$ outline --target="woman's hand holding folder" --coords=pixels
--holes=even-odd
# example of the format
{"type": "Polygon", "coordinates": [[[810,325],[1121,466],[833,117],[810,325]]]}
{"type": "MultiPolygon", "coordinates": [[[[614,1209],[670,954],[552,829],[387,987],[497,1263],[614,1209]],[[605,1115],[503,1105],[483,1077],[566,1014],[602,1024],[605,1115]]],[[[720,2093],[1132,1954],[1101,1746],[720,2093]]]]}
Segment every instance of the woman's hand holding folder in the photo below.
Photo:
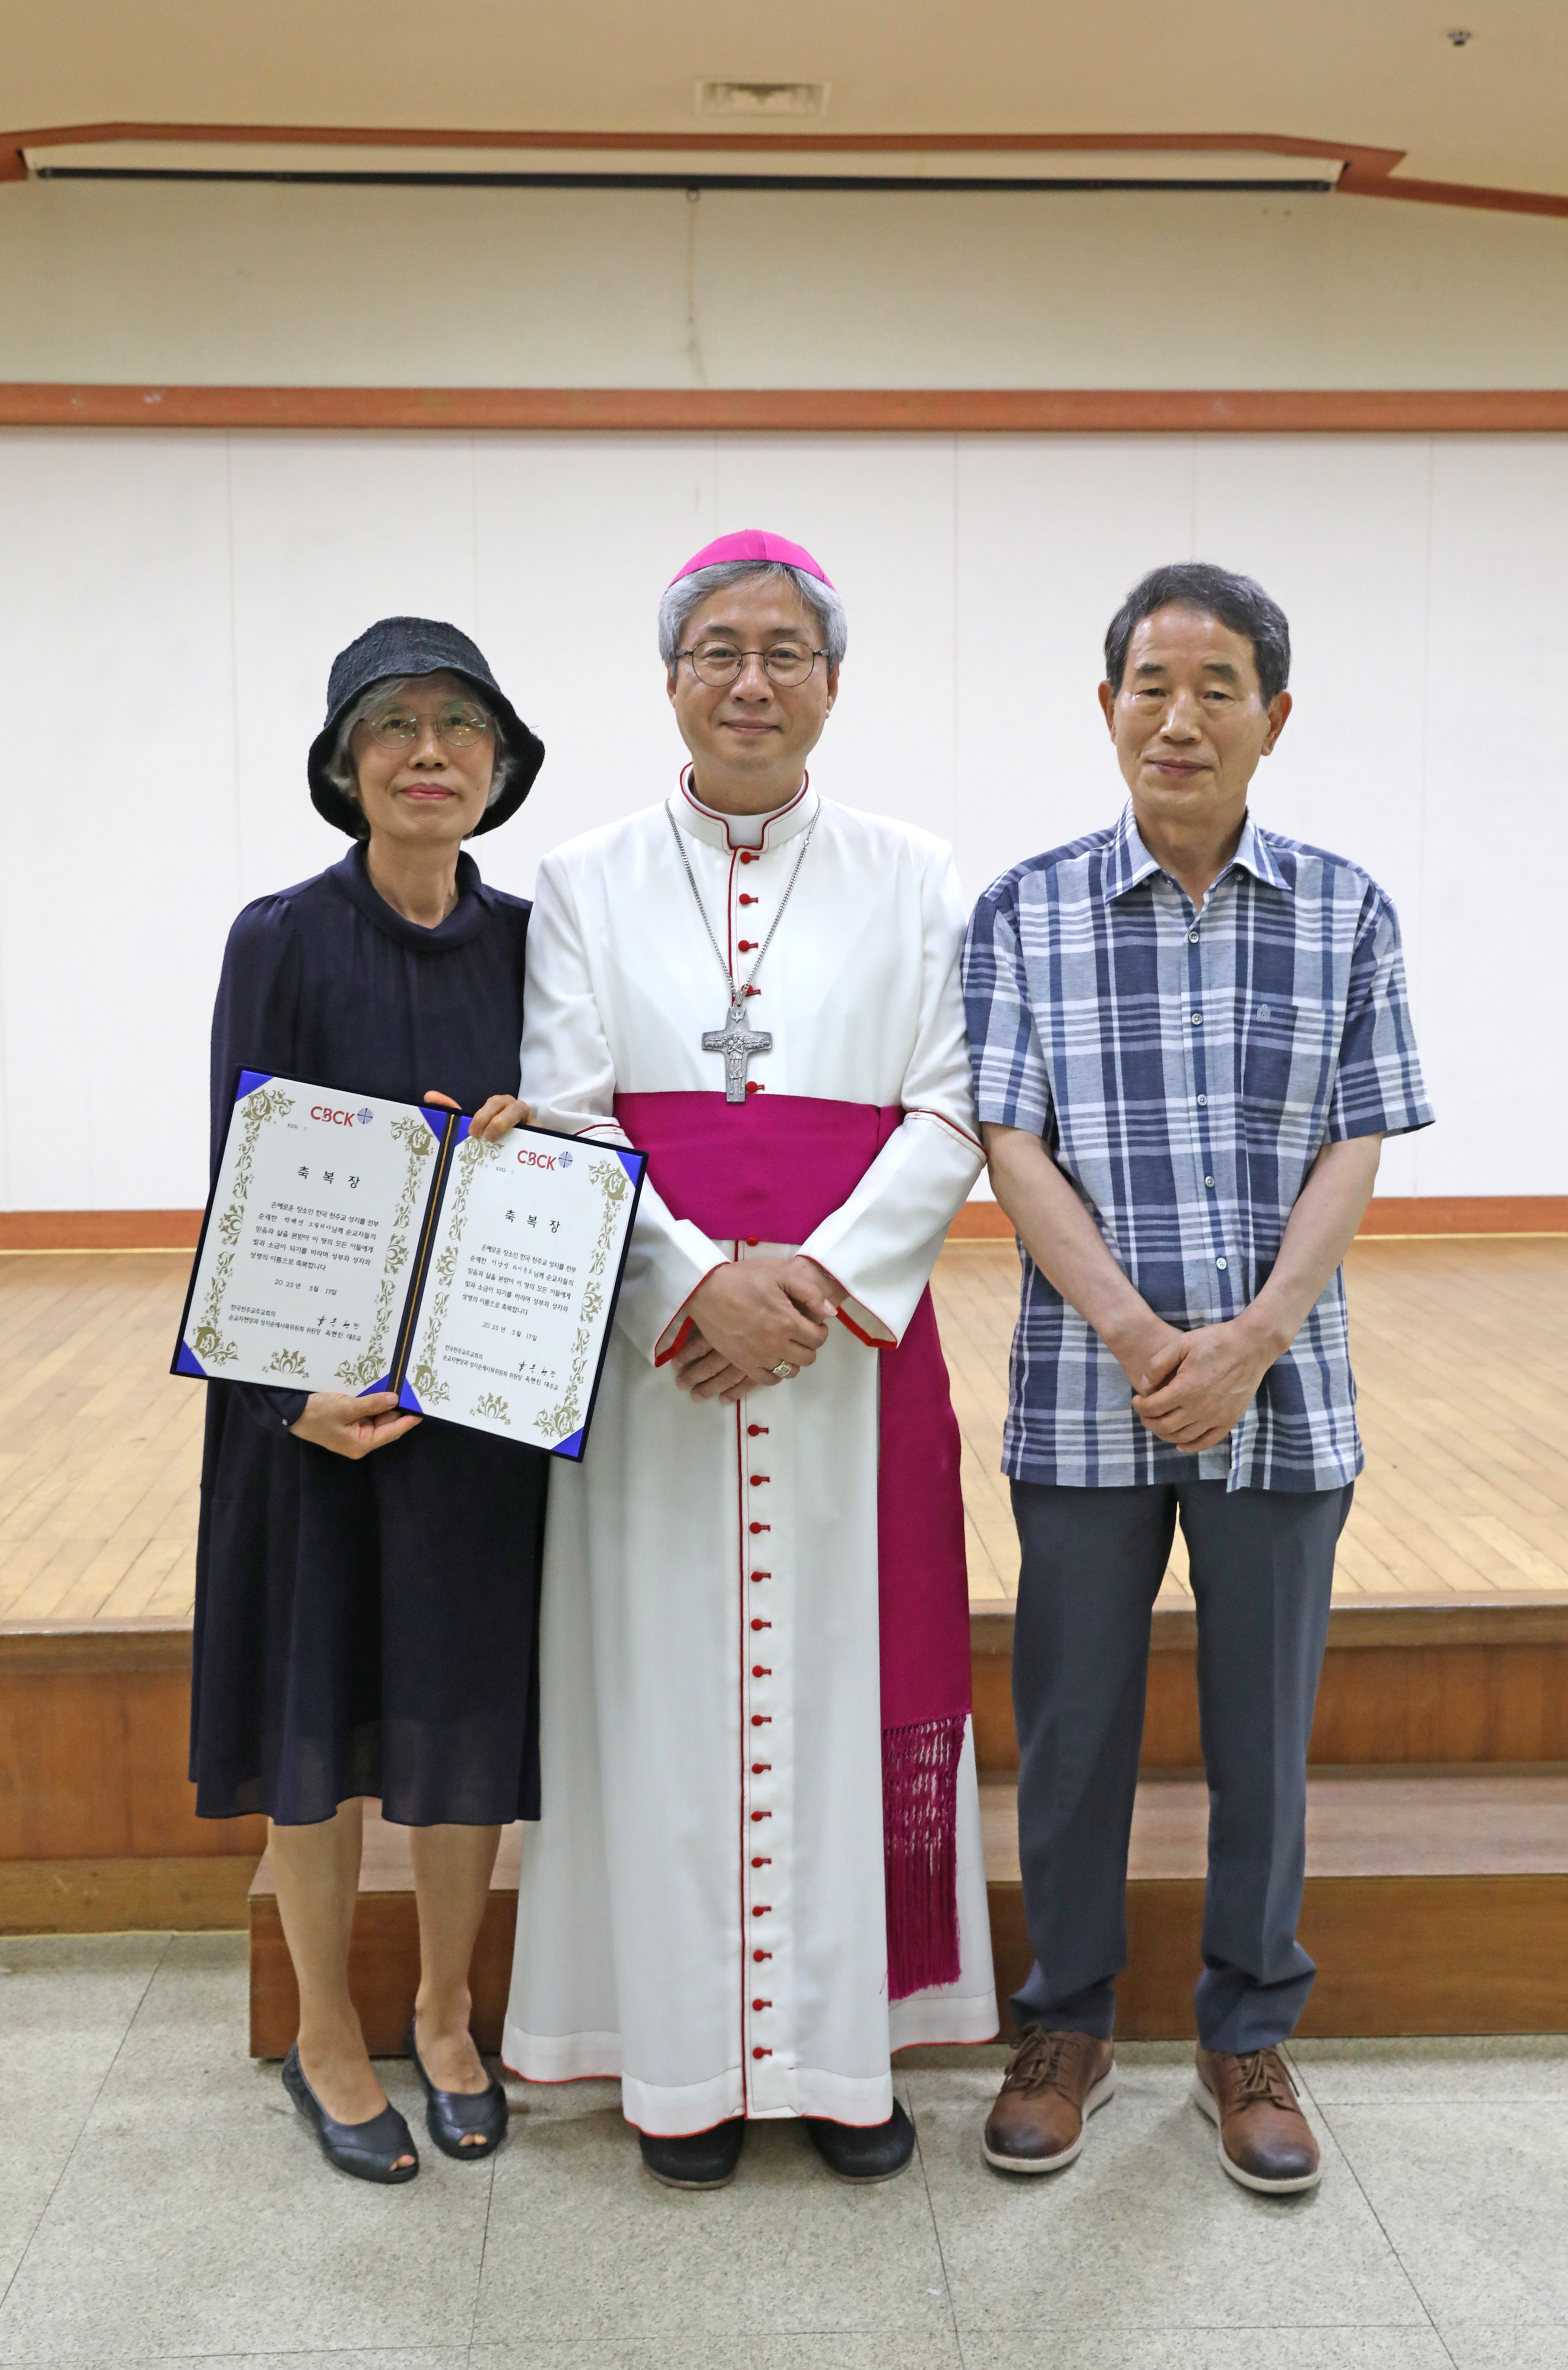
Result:
{"type": "Polygon", "coordinates": [[[348,1393],[318,1392],[310,1394],[303,1413],[290,1429],[295,1437],[355,1461],[399,1438],[422,1420],[419,1414],[402,1410],[397,1395],[386,1391],[357,1397],[348,1393]]]}

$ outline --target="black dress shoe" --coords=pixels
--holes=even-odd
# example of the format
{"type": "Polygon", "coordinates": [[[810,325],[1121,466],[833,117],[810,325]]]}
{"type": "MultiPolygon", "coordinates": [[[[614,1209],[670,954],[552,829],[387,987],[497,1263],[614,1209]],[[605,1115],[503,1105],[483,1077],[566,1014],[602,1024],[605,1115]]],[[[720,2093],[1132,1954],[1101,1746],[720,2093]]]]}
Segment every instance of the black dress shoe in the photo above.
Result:
{"type": "Polygon", "coordinates": [[[502,2084],[492,2077],[486,2090],[478,2093],[448,2092],[435,2088],[418,2054],[415,2025],[412,2020],[405,2039],[405,2053],[413,2065],[427,2099],[427,2129],[439,2149],[458,2161],[480,2159],[494,2152],[506,2134],[510,2109],[502,2084]]]}
{"type": "Polygon", "coordinates": [[[404,2116],[389,2104],[374,2118],[357,2124],[344,2124],[329,2116],[312,2091],[300,2065],[297,2041],[283,2062],[281,2077],[295,2107],[315,2131],[324,2157],[338,2169],[358,2179],[388,2185],[403,2184],[416,2177],[420,2167],[417,2150],[404,2116]],[[398,2165],[398,2157],[412,2157],[412,2163],[398,2165]]]}
{"type": "Polygon", "coordinates": [[[675,2137],[639,2134],[643,2160],[654,2176],[666,2186],[692,2190],[716,2189],[727,2184],[736,2175],[746,2129],[744,2118],[732,2118],[704,2132],[675,2137]]]}
{"type": "Polygon", "coordinates": [[[822,2118],[804,2117],[808,2136],[835,2176],[847,2181],[866,2183],[888,2180],[905,2169],[912,2157],[915,2142],[915,2126],[896,2100],[890,2119],[876,2126],[855,2126],[822,2118]]]}

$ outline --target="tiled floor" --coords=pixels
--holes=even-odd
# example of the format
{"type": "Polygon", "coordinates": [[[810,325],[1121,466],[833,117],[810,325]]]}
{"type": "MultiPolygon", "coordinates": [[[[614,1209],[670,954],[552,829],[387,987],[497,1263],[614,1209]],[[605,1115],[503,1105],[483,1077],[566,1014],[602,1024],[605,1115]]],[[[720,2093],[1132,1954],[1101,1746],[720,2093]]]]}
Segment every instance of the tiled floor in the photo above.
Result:
{"type": "MultiPolygon", "coordinates": [[[[1568,2370],[1568,2040],[1302,2043],[1295,2054],[1329,2169],[1315,2195],[1274,2202],[1244,2194],[1217,2171],[1211,2130],[1187,2101],[1185,2053],[1166,2046],[1126,2049],[1123,2085],[1076,2169],[1045,2182],[1004,2181],[985,2169],[976,2145],[1000,2052],[929,2053],[899,2074],[920,2137],[917,2164],[899,2181],[858,2193],[831,2181],[793,2124],[754,2129],[736,2185],[710,2198],[665,2192],[643,2173],[613,2084],[513,2089],[513,2136],[491,2166],[455,2167],[427,2146],[419,2181],[390,2192],[346,2180],[325,2167],[269,2067],[244,2056],[246,1961],[241,1937],[127,1937],[0,1941],[0,2364],[317,2361],[340,2370],[1568,2370]]],[[[421,2131],[406,2068],[384,2068],[393,2096],[421,2131]]]]}

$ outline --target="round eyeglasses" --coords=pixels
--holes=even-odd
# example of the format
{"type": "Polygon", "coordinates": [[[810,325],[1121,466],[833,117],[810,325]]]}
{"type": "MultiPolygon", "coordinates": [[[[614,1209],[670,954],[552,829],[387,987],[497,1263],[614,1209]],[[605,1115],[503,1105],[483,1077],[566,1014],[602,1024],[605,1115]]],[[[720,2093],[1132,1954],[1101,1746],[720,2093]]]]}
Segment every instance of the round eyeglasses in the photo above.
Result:
{"type": "MultiPolygon", "coordinates": [[[[490,729],[492,719],[472,703],[455,699],[444,705],[429,723],[438,741],[447,747],[465,748],[474,745],[490,729]]],[[[407,750],[422,739],[426,723],[409,708],[395,705],[364,719],[372,740],[387,750],[407,750]]]]}
{"type": "Polygon", "coordinates": [[[710,687],[723,688],[738,681],[748,657],[758,657],[769,682],[779,686],[798,686],[813,674],[816,659],[828,653],[789,640],[763,650],[744,650],[726,640],[715,640],[676,653],[676,660],[687,659],[697,678],[710,687]]]}

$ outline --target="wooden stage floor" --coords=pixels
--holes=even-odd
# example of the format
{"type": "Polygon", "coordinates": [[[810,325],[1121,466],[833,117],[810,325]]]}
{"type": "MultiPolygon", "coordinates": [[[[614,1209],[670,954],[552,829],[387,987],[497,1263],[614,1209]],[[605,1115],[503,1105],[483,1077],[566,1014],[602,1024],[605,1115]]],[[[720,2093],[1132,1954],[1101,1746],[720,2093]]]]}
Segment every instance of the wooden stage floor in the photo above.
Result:
{"type": "MultiPolygon", "coordinates": [[[[1475,1603],[1568,1598],[1568,1431],[1549,1380],[1568,1326],[1568,1238],[1364,1239],[1349,1259],[1352,1340],[1368,1463],[1339,1559],[1335,1602],[1475,1603]]],[[[188,1253],[0,1253],[0,1627],[183,1626],[190,1617],[202,1393],[167,1371],[189,1266],[188,1253]]],[[[1016,1552],[1006,1484],[997,1470],[1018,1265],[1010,1244],[954,1245],[940,1260],[935,1289],[963,1438],[971,1597],[1002,1606],[1016,1591],[1016,1552]]],[[[1179,1536],[1166,1591],[1171,1603],[1187,1597],[1184,1552],[1179,1536]]]]}

